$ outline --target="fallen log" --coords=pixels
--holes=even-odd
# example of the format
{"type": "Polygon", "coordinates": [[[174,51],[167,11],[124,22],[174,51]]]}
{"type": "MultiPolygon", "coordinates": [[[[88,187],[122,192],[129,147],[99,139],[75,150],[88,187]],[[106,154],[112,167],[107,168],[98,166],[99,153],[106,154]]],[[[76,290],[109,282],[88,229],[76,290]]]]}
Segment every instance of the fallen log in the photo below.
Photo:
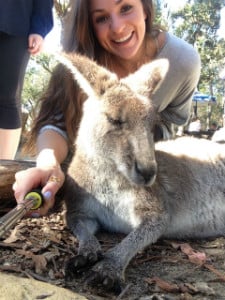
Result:
{"type": "Polygon", "coordinates": [[[14,160],[0,160],[0,201],[5,198],[8,198],[13,196],[12,187],[13,182],[14,184],[15,178],[15,173],[21,170],[24,170],[31,167],[35,166],[35,162],[34,161],[14,160]]]}
{"type": "Polygon", "coordinates": [[[19,160],[0,160],[0,214],[8,211],[11,207],[15,206],[16,202],[14,198],[14,194],[12,188],[12,186],[15,180],[15,173],[22,170],[35,166],[35,162],[33,161],[19,160]]]}

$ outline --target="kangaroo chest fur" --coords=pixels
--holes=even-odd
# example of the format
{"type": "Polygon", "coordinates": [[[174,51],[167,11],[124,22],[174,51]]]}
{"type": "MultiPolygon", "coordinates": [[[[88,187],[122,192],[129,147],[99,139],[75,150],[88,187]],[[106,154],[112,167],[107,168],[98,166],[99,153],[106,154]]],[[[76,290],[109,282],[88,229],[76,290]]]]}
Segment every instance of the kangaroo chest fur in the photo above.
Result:
{"type": "MultiPolygon", "coordinates": [[[[80,176],[79,172],[76,172],[76,166],[80,168],[80,164],[79,159],[74,161],[71,167],[73,170],[73,176],[70,178],[68,187],[69,193],[74,195],[73,200],[67,201],[68,211],[75,209],[83,213],[88,217],[95,218],[99,223],[101,227],[110,231],[115,232],[128,233],[140,224],[141,220],[136,211],[137,203],[136,204],[137,191],[131,187],[127,181],[125,186],[124,183],[124,179],[118,180],[118,177],[108,171],[103,173],[98,169],[93,168],[93,170],[89,164],[89,168],[85,171],[85,176],[80,176]]],[[[83,172],[84,168],[82,168],[83,172]]],[[[121,179],[120,175],[119,179],[121,179]]]]}

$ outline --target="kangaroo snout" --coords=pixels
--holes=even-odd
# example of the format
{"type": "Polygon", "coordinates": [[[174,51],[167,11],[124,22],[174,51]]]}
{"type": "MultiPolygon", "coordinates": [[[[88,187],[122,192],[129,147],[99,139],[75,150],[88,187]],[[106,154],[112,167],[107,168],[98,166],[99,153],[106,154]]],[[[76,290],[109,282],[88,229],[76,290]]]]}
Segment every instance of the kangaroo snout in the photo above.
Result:
{"type": "Polygon", "coordinates": [[[155,162],[151,162],[153,163],[147,165],[147,166],[140,162],[136,160],[134,165],[133,174],[133,178],[135,183],[139,185],[144,185],[148,186],[152,185],[155,180],[157,171],[157,166],[155,162]]]}

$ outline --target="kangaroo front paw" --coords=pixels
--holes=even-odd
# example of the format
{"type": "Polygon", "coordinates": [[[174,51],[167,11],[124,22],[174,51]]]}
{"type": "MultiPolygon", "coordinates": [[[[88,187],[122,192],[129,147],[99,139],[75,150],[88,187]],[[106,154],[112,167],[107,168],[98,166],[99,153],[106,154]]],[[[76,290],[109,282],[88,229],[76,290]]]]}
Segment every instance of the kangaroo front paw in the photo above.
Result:
{"type": "Polygon", "coordinates": [[[99,253],[90,253],[86,256],[82,255],[77,255],[68,260],[65,267],[65,277],[66,281],[70,281],[71,280],[75,277],[79,276],[83,273],[88,269],[94,265],[98,260],[102,259],[102,255],[100,251],[99,253]]]}
{"type": "Polygon", "coordinates": [[[122,273],[112,262],[106,259],[104,259],[95,265],[90,272],[86,280],[86,284],[93,286],[99,285],[103,285],[102,286],[105,290],[115,292],[113,293],[118,294],[121,292],[123,284],[122,273]]]}

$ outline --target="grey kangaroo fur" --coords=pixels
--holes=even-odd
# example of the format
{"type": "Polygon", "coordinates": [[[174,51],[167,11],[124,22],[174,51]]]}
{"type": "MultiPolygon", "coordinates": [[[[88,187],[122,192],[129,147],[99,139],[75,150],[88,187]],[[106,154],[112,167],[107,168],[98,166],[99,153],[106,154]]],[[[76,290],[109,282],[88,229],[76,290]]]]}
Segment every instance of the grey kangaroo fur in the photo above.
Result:
{"type": "Polygon", "coordinates": [[[135,73],[119,80],[116,75],[99,66],[94,62],[81,56],[73,55],[61,59],[66,66],[70,69],[81,88],[88,96],[83,109],[83,115],[76,141],[76,152],[69,168],[67,177],[65,198],[67,209],[67,222],[68,226],[79,241],[78,255],[70,259],[66,267],[68,278],[88,267],[92,270],[88,280],[89,284],[97,283],[102,284],[105,288],[117,290],[124,281],[124,272],[131,259],[140,251],[155,242],[160,238],[204,238],[224,235],[225,231],[225,147],[211,141],[186,137],[154,144],[153,133],[155,123],[158,117],[157,109],[151,101],[151,96],[158,87],[166,75],[168,64],[166,60],[157,60],[143,66],[135,73]],[[103,254],[95,233],[100,229],[127,234],[125,238],[113,248],[103,254]]]}

